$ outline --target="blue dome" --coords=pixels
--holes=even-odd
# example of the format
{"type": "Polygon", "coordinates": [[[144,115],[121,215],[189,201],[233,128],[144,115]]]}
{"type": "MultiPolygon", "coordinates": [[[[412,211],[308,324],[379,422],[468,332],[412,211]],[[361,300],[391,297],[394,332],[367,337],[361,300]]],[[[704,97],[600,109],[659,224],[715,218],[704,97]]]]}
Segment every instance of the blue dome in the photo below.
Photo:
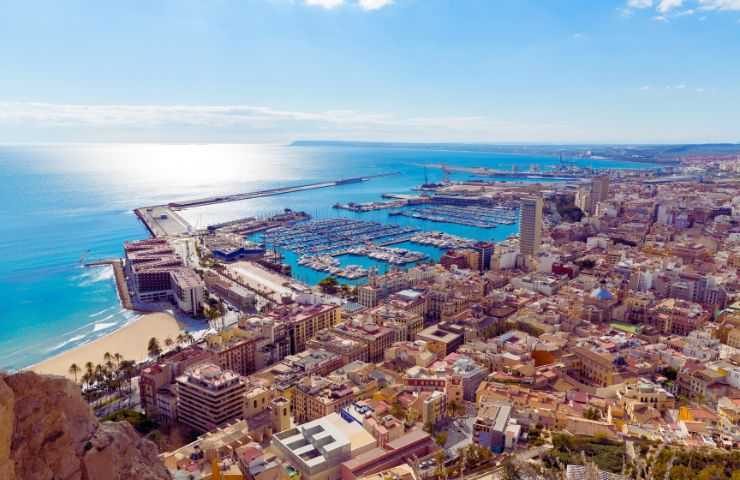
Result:
{"type": "Polygon", "coordinates": [[[600,287],[591,292],[590,297],[593,299],[603,301],[609,301],[614,298],[612,294],[606,289],[602,287],[600,287]]]}

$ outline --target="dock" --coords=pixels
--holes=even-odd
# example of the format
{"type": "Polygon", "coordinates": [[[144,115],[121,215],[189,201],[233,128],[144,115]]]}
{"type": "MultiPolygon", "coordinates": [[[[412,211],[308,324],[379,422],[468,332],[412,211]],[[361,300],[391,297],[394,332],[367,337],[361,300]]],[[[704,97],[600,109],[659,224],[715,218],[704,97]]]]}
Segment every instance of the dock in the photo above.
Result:
{"type": "Polygon", "coordinates": [[[133,211],[138,218],[142,221],[152,236],[156,238],[168,236],[175,236],[189,233],[192,229],[188,222],[183,219],[176,211],[164,205],[138,208],[133,211]]]}

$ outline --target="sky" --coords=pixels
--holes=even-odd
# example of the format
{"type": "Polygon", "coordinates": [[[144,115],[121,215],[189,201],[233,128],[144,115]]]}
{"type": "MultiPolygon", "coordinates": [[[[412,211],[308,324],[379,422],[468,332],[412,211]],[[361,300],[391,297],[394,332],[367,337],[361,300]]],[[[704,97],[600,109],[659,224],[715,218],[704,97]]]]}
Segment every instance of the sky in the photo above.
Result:
{"type": "Polygon", "coordinates": [[[740,142],[740,0],[130,0],[118,2],[71,0],[2,1],[0,17],[0,143],[96,142],[178,142],[281,143],[302,139],[511,143],[649,143],[740,142]]]}

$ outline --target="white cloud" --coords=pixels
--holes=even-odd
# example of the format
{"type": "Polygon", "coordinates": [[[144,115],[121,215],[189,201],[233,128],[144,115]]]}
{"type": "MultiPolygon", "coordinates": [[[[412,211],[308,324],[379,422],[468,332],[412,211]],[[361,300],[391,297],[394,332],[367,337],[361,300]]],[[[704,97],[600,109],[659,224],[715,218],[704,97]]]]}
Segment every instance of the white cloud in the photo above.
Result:
{"type": "Polygon", "coordinates": [[[648,85],[644,85],[640,87],[640,90],[643,91],[647,91],[651,89],[652,88],[648,85]]]}
{"type": "MultiPolygon", "coordinates": [[[[353,0],[362,10],[369,11],[377,10],[393,4],[395,0],[353,0]]],[[[320,7],[329,10],[340,7],[346,4],[345,0],[302,0],[307,5],[320,7]]]]}
{"type": "Polygon", "coordinates": [[[660,0],[660,1],[657,7],[657,10],[662,13],[666,13],[674,9],[682,6],[684,0],[660,0]]]}
{"type": "Polygon", "coordinates": [[[367,10],[377,10],[390,5],[395,1],[393,0],[358,0],[358,4],[362,9],[367,10]]]}
{"type": "Polygon", "coordinates": [[[344,2],[344,0],[304,0],[306,5],[313,6],[317,6],[326,9],[332,9],[341,6],[344,2]]]}
{"type": "Polygon", "coordinates": [[[738,11],[740,11],[740,0],[697,0],[702,9],[709,10],[738,11]]]}
{"type": "Polygon", "coordinates": [[[276,109],[269,107],[245,105],[104,105],[62,104],[35,102],[0,102],[0,138],[4,132],[20,129],[25,132],[39,131],[43,134],[51,130],[56,135],[66,138],[125,138],[130,142],[142,138],[153,138],[158,141],[170,138],[251,138],[255,139],[295,137],[405,139],[409,140],[428,139],[464,140],[497,139],[528,141],[534,131],[549,141],[566,137],[577,132],[572,125],[554,122],[502,120],[488,116],[462,115],[405,116],[386,113],[362,112],[350,110],[300,111],[276,109]]]}
{"type": "Polygon", "coordinates": [[[696,88],[695,90],[697,93],[701,93],[705,92],[705,89],[703,88],[696,88]]]}
{"type": "MultiPolygon", "coordinates": [[[[659,21],[668,21],[669,15],[678,17],[692,15],[700,11],[740,11],[740,0],[655,0],[627,0],[626,5],[621,11],[624,16],[630,16],[638,9],[650,9],[654,6],[656,15],[652,18],[659,21]],[[675,11],[685,5],[685,10],[675,11]]],[[[704,21],[707,17],[700,17],[699,20],[704,21]]]]}

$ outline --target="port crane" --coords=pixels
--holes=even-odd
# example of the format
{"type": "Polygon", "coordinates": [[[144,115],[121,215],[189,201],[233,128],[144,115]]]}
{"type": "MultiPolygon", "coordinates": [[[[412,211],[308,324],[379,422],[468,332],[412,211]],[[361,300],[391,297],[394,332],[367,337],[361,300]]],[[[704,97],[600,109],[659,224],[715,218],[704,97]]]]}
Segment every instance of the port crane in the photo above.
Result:
{"type": "Polygon", "coordinates": [[[443,172],[444,176],[443,177],[443,183],[446,184],[450,183],[450,175],[451,171],[446,165],[442,165],[441,168],[443,172]]]}

